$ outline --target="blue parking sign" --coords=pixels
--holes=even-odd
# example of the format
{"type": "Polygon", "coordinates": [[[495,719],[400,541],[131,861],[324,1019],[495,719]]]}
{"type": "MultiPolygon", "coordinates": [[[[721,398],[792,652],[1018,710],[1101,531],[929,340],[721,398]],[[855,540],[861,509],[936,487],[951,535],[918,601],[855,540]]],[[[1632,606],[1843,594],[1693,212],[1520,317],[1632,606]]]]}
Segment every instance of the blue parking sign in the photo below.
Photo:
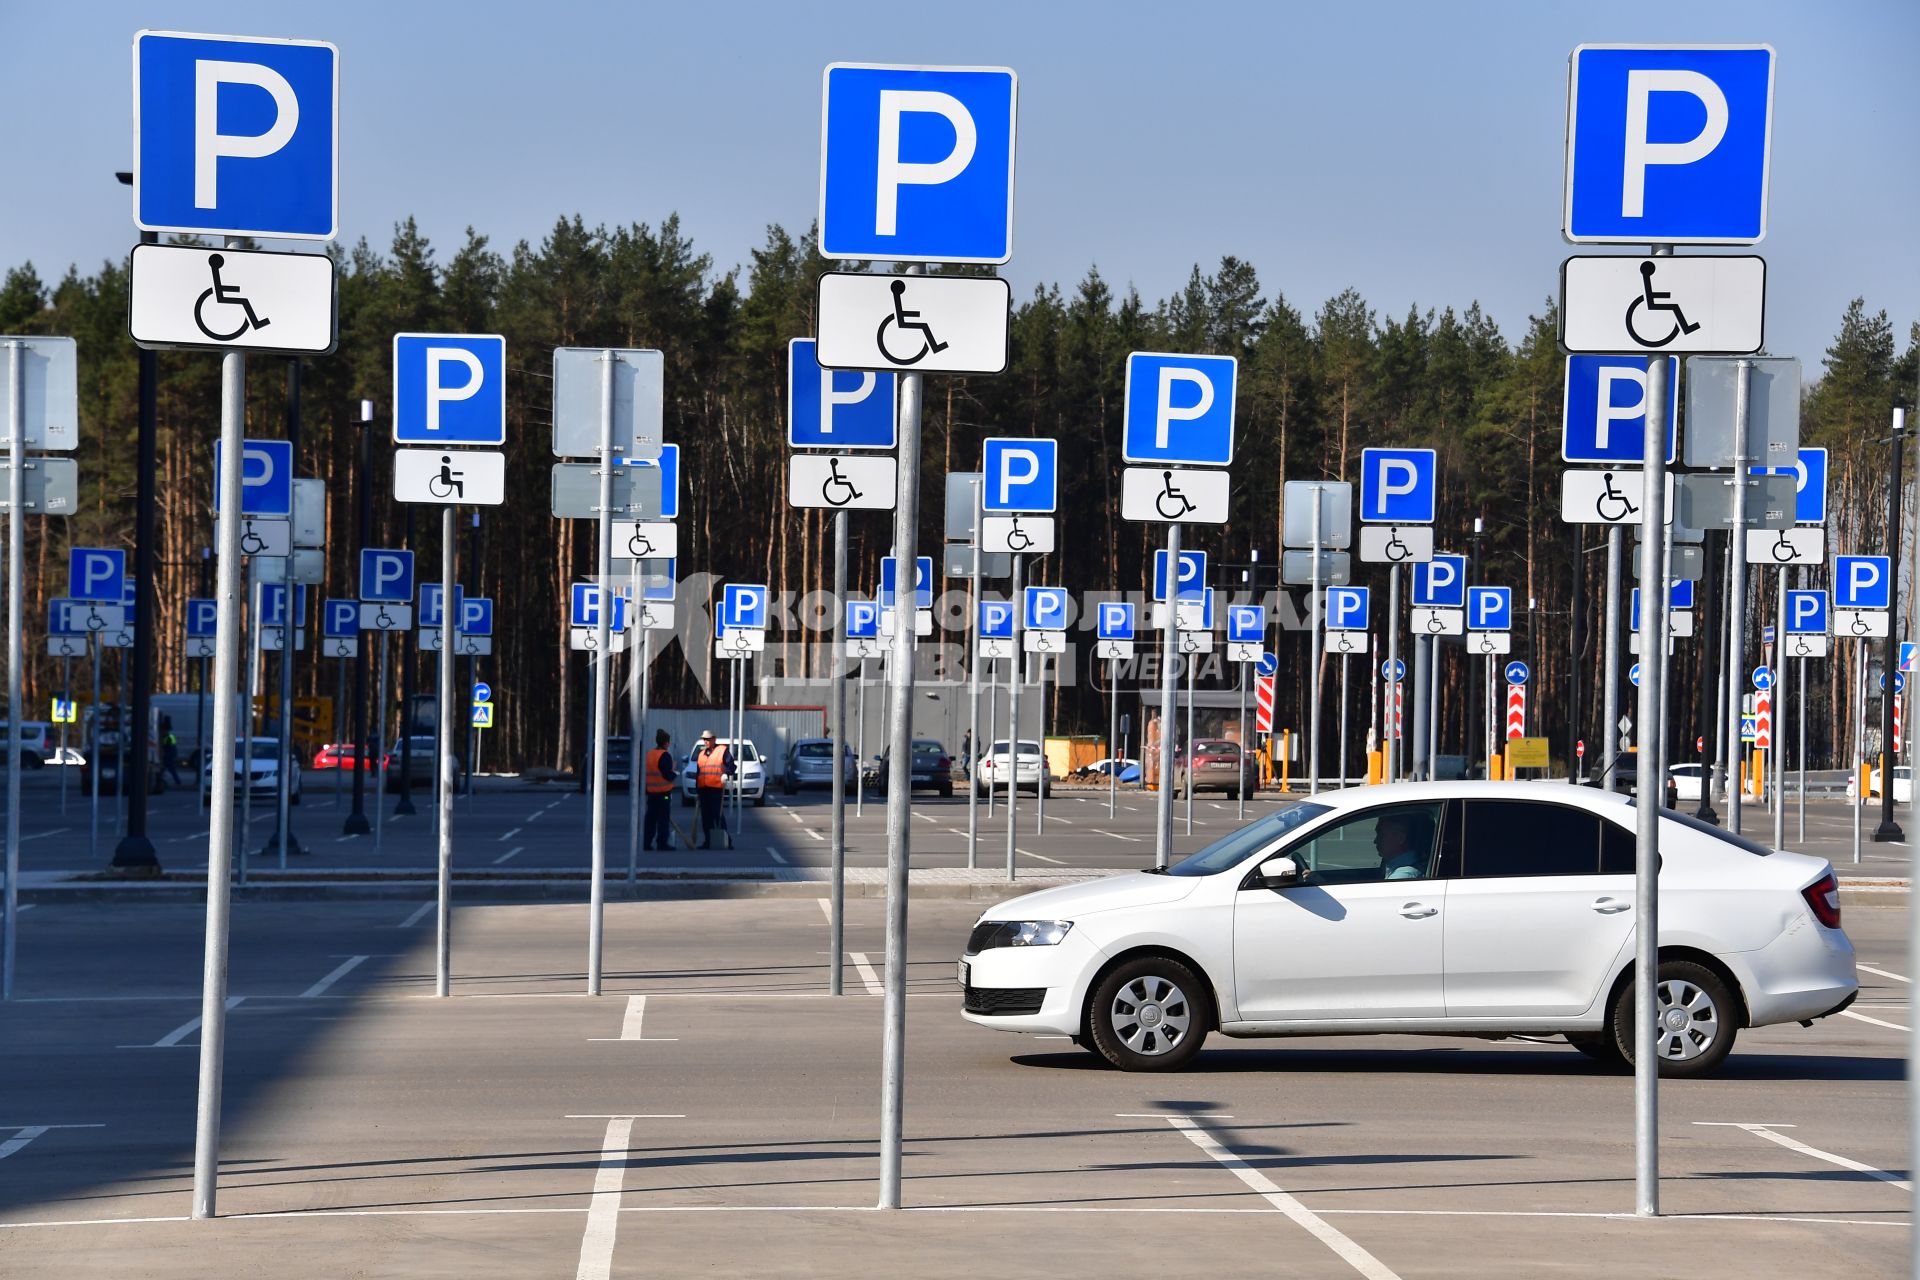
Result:
{"type": "Polygon", "coordinates": [[[1031,586],[1024,589],[1025,608],[1024,625],[1028,630],[1064,630],[1068,624],[1069,598],[1065,587],[1031,586]]]}
{"type": "MultiPolygon", "coordinates": [[[[916,609],[932,608],[932,557],[917,557],[915,566],[914,605],[916,609]]],[[[896,566],[894,557],[888,556],[882,559],[880,588],[877,594],[880,605],[884,608],[890,608],[895,604],[896,588],[896,566]]]]}
{"type": "Polygon", "coordinates": [[[788,416],[788,443],[797,448],[892,449],[897,439],[895,376],[892,372],[825,370],[817,362],[815,340],[806,337],[789,341],[788,416]]]}
{"type": "Polygon", "coordinates": [[[1796,478],[1796,496],[1795,519],[1798,524],[1816,525],[1824,523],[1826,512],[1828,465],[1828,449],[1821,447],[1803,447],[1798,450],[1797,463],[1792,467],[1769,468],[1751,467],[1752,474],[1793,474],[1796,478]]]}
{"type": "MultiPolygon", "coordinates": [[[[291,441],[246,439],[243,443],[241,477],[241,515],[246,516],[287,516],[291,514],[294,459],[291,441]]],[[[220,515],[224,452],[221,440],[216,440],[214,454],[214,511],[220,515]]]]}
{"type": "Polygon", "coordinates": [[[1750,244],[1765,235],[1775,51],[1768,45],[1675,47],[1662,46],[1581,45],[1570,58],[1564,232],[1569,242],[1654,244],[1663,243],[1750,244]]]}
{"type": "Polygon", "coordinates": [[[211,598],[190,598],[186,603],[186,635],[191,638],[214,638],[217,634],[218,601],[211,598]]]}
{"type": "Polygon", "coordinates": [[[1005,67],[936,67],[838,63],[827,66],[823,79],[820,252],[828,258],[1001,264],[1011,259],[1017,76],[1005,67]]]}
{"type": "MultiPolygon", "coordinates": [[[[1198,600],[1205,589],[1207,558],[1206,552],[1182,550],[1180,555],[1177,591],[1180,600],[1198,600]]],[[[1153,600],[1166,601],[1170,594],[1167,580],[1168,552],[1164,548],[1155,550],[1153,564],[1153,600]]]]}
{"type": "Polygon", "coordinates": [[[605,591],[596,583],[586,582],[571,584],[569,616],[570,625],[576,627],[595,627],[599,625],[602,607],[606,601],[612,602],[608,628],[615,633],[625,631],[626,598],[615,591],[605,591]]]}
{"type": "Polygon", "coordinates": [[[1366,629],[1369,604],[1369,587],[1328,587],[1324,593],[1324,608],[1325,624],[1329,630],[1362,630],[1366,629]]]}
{"type": "Polygon", "coordinates": [[[1890,558],[1881,556],[1840,555],[1834,558],[1833,585],[1835,607],[1843,609],[1886,609],[1890,607],[1890,558]]]}
{"type": "Polygon", "coordinates": [[[1790,590],[1787,594],[1786,622],[1788,634],[1826,634],[1828,630],[1828,597],[1826,591],[1808,590],[1790,590]]]}
{"type": "Polygon", "coordinates": [[[982,510],[989,513],[1008,512],[1053,513],[1057,506],[1057,440],[1041,438],[996,438],[983,440],[983,486],[981,498],[982,510]]]}
{"type": "Polygon", "coordinates": [[[1128,356],[1124,400],[1122,452],[1125,462],[1228,466],[1233,458],[1237,362],[1233,357],[1136,352],[1128,356]]]}
{"type": "MultiPolygon", "coordinates": [[[[1565,461],[1638,465],[1643,461],[1648,357],[1582,354],[1567,357],[1563,403],[1562,457],[1565,461]]],[[[1667,462],[1675,458],[1679,369],[1677,357],[1667,357],[1667,462]]]]}
{"type": "Polygon", "coordinates": [[[505,443],[505,339],[498,335],[398,333],[393,336],[393,440],[400,444],[495,446],[505,443]]]}
{"type": "MultiPolygon", "coordinates": [[[[421,585],[419,592],[417,625],[422,628],[437,628],[444,626],[443,615],[444,594],[441,582],[429,582],[421,585]]],[[[461,616],[464,588],[457,584],[453,587],[454,611],[453,615],[456,620],[461,616]]]]}
{"type": "Polygon", "coordinates": [[[1227,635],[1229,643],[1243,643],[1258,644],[1263,640],[1265,632],[1265,610],[1259,606],[1230,605],[1227,612],[1227,635]]]}
{"type": "Polygon", "coordinates": [[[768,610],[769,590],[766,585],[733,583],[724,586],[719,629],[764,630],[768,624],[768,610]]]}
{"type": "Polygon", "coordinates": [[[461,616],[458,630],[466,636],[491,636],[493,632],[493,599],[481,597],[462,599],[461,616]]]}
{"type": "Polygon", "coordinates": [[[1436,555],[1431,562],[1413,564],[1412,602],[1413,607],[1459,608],[1465,604],[1467,557],[1460,555],[1436,555]]]}
{"type": "Polygon", "coordinates": [[[118,605],[123,602],[126,559],[126,551],[119,549],[74,547],[70,549],[68,597],[77,601],[118,605]]]}
{"type": "Polygon", "coordinates": [[[1498,631],[1511,630],[1511,588],[1476,586],[1468,589],[1467,624],[1471,631],[1498,631]]]}
{"type": "MultiPolygon", "coordinates": [[[[359,600],[330,598],[323,603],[323,637],[331,639],[356,637],[359,630],[359,600]]],[[[189,629],[189,635],[195,634],[189,629]]]]}
{"type": "Polygon", "coordinates": [[[655,459],[622,459],[626,466],[658,467],[661,471],[661,501],[659,519],[677,519],[678,509],[680,470],[679,465],[679,445],[671,443],[663,443],[659,457],[655,459]]]}
{"type": "Polygon", "coordinates": [[[337,235],[338,103],[339,54],[330,42],[140,31],[134,36],[134,214],[136,226],[146,231],[327,240],[337,235]]]}
{"type": "Polygon", "coordinates": [[[363,548],[360,554],[359,599],[371,602],[406,603],[413,599],[414,554],[411,550],[374,548],[363,548]]]}
{"type": "Polygon", "coordinates": [[[845,639],[869,639],[878,637],[880,608],[877,601],[867,600],[847,600],[845,604],[845,639]]]}
{"type": "Polygon", "coordinates": [[[1132,603],[1111,601],[1098,603],[1096,610],[1097,640],[1134,640],[1136,627],[1136,608],[1132,603]]]}
{"type": "Polygon", "coordinates": [[[983,600],[978,603],[977,616],[978,636],[983,639],[1011,639],[1013,632],[1014,609],[1011,602],[1003,601],[983,600]]]}
{"type": "MultiPolygon", "coordinates": [[[[288,588],[286,584],[268,583],[260,586],[260,624],[267,627],[284,627],[288,624],[287,613],[288,588]]],[[[297,585],[293,599],[294,624],[297,628],[304,627],[306,618],[307,586],[297,585]]]]}
{"type": "Polygon", "coordinates": [[[1430,523],[1435,519],[1436,467],[1436,450],[1421,448],[1366,448],[1361,455],[1361,522],[1405,524],[1430,523]]]}

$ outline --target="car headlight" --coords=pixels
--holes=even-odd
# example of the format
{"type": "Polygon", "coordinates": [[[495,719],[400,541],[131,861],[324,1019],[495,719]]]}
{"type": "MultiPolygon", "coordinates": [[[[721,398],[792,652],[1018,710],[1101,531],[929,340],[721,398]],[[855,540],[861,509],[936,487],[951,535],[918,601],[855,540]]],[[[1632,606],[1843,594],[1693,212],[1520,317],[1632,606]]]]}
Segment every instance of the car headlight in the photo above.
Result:
{"type": "Polygon", "coordinates": [[[978,952],[999,947],[1049,946],[1059,944],[1073,927],[1072,921],[1006,921],[976,928],[972,950],[978,952]]]}

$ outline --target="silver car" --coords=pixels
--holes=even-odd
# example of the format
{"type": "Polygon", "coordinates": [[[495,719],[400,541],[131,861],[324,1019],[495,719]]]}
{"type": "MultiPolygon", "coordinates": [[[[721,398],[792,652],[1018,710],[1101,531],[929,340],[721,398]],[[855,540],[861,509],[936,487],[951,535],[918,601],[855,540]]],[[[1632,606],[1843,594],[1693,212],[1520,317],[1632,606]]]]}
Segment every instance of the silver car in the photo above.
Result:
{"type": "MultiPolygon", "coordinates": [[[[785,794],[791,795],[807,787],[831,788],[832,782],[832,740],[828,738],[809,738],[796,741],[789,749],[782,778],[782,787],[785,794]]],[[[857,785],[857,763],[850,746],[843,745],[842,774],[845,786],[851,788],[857,785]]]]}

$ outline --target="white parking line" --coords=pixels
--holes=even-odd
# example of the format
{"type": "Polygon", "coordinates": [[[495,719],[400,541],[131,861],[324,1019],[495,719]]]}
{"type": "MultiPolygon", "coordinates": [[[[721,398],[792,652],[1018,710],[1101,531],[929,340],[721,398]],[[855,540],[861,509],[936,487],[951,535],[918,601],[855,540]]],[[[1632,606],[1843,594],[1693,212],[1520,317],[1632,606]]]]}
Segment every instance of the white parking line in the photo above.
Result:
{"type": "Polygon", "coordinates": [[[618,1117],[608,1121],[587,1218],[575,1280],[605,1280],[609,1277],[616,1236],[627,1154],[634,1118],[618,1117]]]}
{"type": "Polygon", "coordinates": [[[1016,848],[1016,852],[1024,856],[1036,859],[1054,865],[1069,865],[1062,860],[1039,854],[1023,849],[1016,848]]]}
{"type": "Polygon", "coordinates": [[[809,828],[804,830],[806,834],[818,842],[825,842],[826,838],[817,831],[809,828]]]}
{"type": "MultiPolygon", "coordinates": [[[[1911,1191],[1914,1187],[1911,1181],[1875,1167],[1809,1146],[1774,1130],[1775,1126],[1732,1122],[1693,1122],[1702,1127],[1733,1127],[1748,1132],[1806,1156],[1857,1172],[1905,1190],[1911,1191]]],[[[1796,1126],[1782,1123],[1778,1128],[1791,1128],[1796,1126]]]]}
{"type": "Polygon", "coordinates": [[[23,843],[64,833],[72,829],[68,827],[62,827],[21,837],[19,843],[23,843]]]}
{"type": "Polygon", "coordinates": [[[1841,1015],[1884,1028],[1905,1032],[1910,1031],[1910,1027],[1877,1019],[1848,1009],[1841,1011],[1841,1015]]]}
{"type": "Polygon", "coordinates": [[[1099,834],[1123,841],[1136,843],[1143,842],[1144,838],[1124,835],[1109,830],[1094,828],[1094,833],[1099,834]]]}
{"type": "Polygon", "coordinates": [[[0,1160],[21,1150],[35,1139],[54,1129],[101,1128],[104,1124],[54,1124],[49,1125],[19,1126],[0,1126],[0,1129],[11,1127],[15,1133],[15,1137],[0,1143],[0,1160]]]}
{"type": "Polygon", "coordinates": [[[498,842],[505,842],[520,832],[524,828],[517,826],[502,834],[498,839],[498,842]]]}
{"type": "Polygon", "coordinates": [[[179,843],[207,839],[211,833],[207,830],[203,830],[180,836],[168,838],[164,843],[179,843]]]}
{"type": "Polygon", "coordinates": [[[494,865],[498,865],[504,863],[523,851],[524,846],[515,846],[515,847],[494,860],[494,865]]]}
{"type": "Polygon", "coordinates": [[[788,863],[788,859],[778,852],[770,847],[765,850],[773,860],[780,864],[785,865],[788,863]]]}
{"type": "Polygon", "coordinates": [[[1856,962],[1857,969],[1904,983],[1910,983],[1911,979],[1905,976],[1872,966],[1856,962]]]}
{"type": "Polygon", "coordinates": [[[1396,1274],[1356,1243],[1312,1212],[1259,1171],[1246,1164],[1192,1120],[1181,1116],[1167,1116],[1167,1121],[1209,1156],[1232,1172],[1241,1182],[1318,1239],[1368,1280],[1400,1280],[1396,1274]]]}
{"type": "Polygon", "coordinates": [[[825,918],[827,924],[831,924],[832,920],[832,907],[831,900],[827,898],[820,898],[816,900],[825,918]]]}
{"type": "Polygon", "coordinates": [[[395,927],[402,929],[409,928],[418,922],[431,910],[437,905],[434,901],[421,904],[407,918],[395,927]]]}
{"type": "Polygon", "coordinates": [[[349,957],[341,964],[302,993],[300,998],[316,998],[324,994],[337,981],[370,957],[366,955],[355,955],[349,957]]]}
{"type": "Polygon", "coordinates": [[[883,994],[884,988],[866,953],[860,952],[848,952],[848,958],[852,960],[859,975],[869,994],[877,996],[883,994]]]}
{"type": "Polygon", "coordinates": [[[638,1041],[655,1042],[677,1042],[678,1038],[645,1037],[642,1033],[645,1006],[647,997],[643,995],[634,995],[628,997],[620,1036],[612,1038],[593,1037],[589,1039],[589,1043],[638,1041]]]}
{"type": "MultiPolygon", "coordinates": [[[[202,1017],[196,1016],[188,1022],[168,1033],[150,1045],[123,1045],[115,1046],[122,1049],[176,1047],[187,1037],[200,1028],[202,1017]]],[[[244,996],[228,996],[225,1001],[225,1008],[230,1011],[244,1001],[244,996]]]]}

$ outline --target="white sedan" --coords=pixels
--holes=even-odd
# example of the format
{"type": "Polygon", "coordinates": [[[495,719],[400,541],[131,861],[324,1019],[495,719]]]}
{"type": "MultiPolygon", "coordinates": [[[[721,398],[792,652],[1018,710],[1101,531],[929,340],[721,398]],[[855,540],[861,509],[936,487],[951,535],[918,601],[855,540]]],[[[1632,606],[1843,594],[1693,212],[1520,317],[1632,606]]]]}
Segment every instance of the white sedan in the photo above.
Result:
{"type": "MultiPolygon", "coordinates": [[[[1212,1030],[1233,1037],[1374,1033],[1456,1034],[1488,1038],[1561,1035],[1590,1057],[1617,1065],[1631,1060],[1636,1038],[1633,1011],[1635,811],[1622,796],[1559,784],[1448,782],[1344,790],[1292,805],[1228,835],[1170,868],[1041,891],[991,907],[974,927],[959,965],[966,1019],[999,1030],[1068,1036],[1124,1070],[1173,1070],[1188,1064],[1212,1030]]],[[[1703,1075],[1724,1061],[1739,1028],[1808,1020],[1840,1012],[1858,995],[1853,948],[1841,926],[1837,879],[1824,859],[1769,849],[1669,810],[1660,819],[1661,954],[1657,1042],[1663,1075],[1703,1075]]]]}
{"type": "MultiPolygon", "coordinates": [[[[279,787],[279,758],[280,746],[278,738],[255,737],[250,740],[251,752],[250,764],[242,743],[236,743],[233,764],[236,801],[249,789],[253,798],[277,799],[279,787]]],[[[300,804],[302,792],[302,774],[297,751],[289,754],[288,786],[290,803],[300,804]]],[[[214,767],[210,757],[203,769],[202,784],[202,801],[211,802],[214,767]]]]}
{"type": "MultiPolygon", "coordinates": [[[[1898,765],[1894,768],[1893,792],[1895,803],[1910,804],[1912,800],[1912,771],[1910,766],[1898,765]]],[[[1881,795],[1881,769],[1877,767],[1870,770],[1869,793],[1871,798],[1878,799],[1881,795]]],[[[1849,799],[1855,799],[1857,791],[1857,774],[1848,777],[1844,795],[1849,799]]]]}
{"type": "MultiPolygon", "coordinates": [[[[767,803],[767,783],[764,764],[752,740],[743,740],[737,744],[730,739],[717,739],[718,743],[732,752],[736,766],[736,776],[728,781],[724,792],[730,799],[737,793],[758,807],[767,803]]],[[[696,750],[688,754],[683,765],[681,777],[682,805],[688,807],[695,805],[698,795],[696,750]]]]}

